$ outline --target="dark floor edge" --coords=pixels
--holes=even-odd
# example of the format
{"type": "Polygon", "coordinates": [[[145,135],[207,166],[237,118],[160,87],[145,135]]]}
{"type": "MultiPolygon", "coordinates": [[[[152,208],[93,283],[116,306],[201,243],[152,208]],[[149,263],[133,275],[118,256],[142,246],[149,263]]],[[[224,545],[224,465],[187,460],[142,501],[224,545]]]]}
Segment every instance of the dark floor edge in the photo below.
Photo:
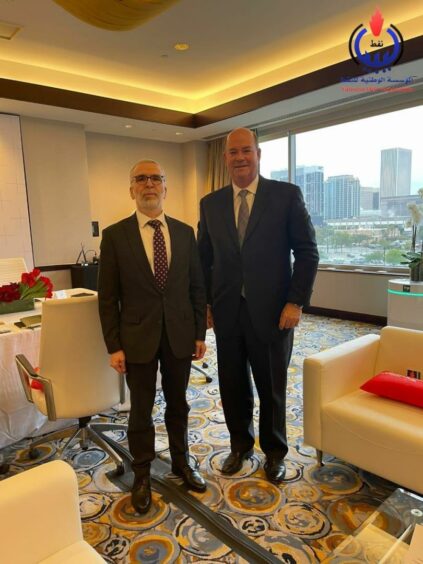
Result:
{"type": "Polygon", "coordinates": [[[345,311],[312,306],[308,306],[303,308],[304,313],[333,318],[360,322],[383,326],[387,325],[387,317],[373,315],[356,312],[345,311]]]}
{"type": "MultiPolygon", "coordinates": [[[[235,528],[221,516],[214,512],[188,493],[184,487],[166,479],[162,476],[171,472],[171,465],[157,458],[152,463],[151,475],[153,486],[162,495],[166,502],[171,502],[183,511],[237,554],[245,559],[251,564],[278,564],[280,560],[235,528]]],[[[132,483],[132,472],[130,468],[131,455],[127,449],[106,435],[107,429],[103,423],[102,430],[96,429],[102,437],[106,441],[120,454],[124,461],[125,471],[124,475],[117,475],[112,471],[107,474],[108,479],[120,489],[126,492],[130,490],[132,483]]]]}

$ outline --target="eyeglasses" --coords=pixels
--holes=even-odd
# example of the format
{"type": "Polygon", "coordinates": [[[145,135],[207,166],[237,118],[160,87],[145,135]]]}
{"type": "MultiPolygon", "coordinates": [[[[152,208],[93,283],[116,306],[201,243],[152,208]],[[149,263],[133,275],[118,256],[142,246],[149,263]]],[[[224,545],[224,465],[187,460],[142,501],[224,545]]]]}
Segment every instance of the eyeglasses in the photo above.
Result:
{"type": "Polygon", "coordinates": [[[154,175],[147,175],[142,174],[132,177],[132,181],[138,184],[146,184],[150,179],[152,183],[154,185],[158,185],[162,183],[165,178],[165,176],[153,174],[154,175]]]}

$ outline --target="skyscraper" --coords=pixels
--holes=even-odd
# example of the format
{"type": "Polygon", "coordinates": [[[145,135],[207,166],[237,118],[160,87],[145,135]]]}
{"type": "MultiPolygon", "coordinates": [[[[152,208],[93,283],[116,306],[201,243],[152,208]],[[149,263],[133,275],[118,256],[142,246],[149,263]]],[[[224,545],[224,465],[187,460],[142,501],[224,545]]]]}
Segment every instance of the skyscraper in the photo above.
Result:
{"type": "Polygon", "coordinates": [[[328,177],[324,184],[324,219],[338,219],[359,217],[360,213],[360,180],[352,175],[341,175],[328,177]]]}
{"type": "Polygon", "coordinates": [[[410,195],[411,177],[411,167],[412,151],[408,149],[398,148],[390,148],[381,151],[380,187],[380,198],[406,195],[410,195]]]}
{"type": "MultiPolygon", "coordinates": [[[[304,197],[305,202],[309,212],[312,217],[320,216],[323,217],[323,211],[324,205],[323,201],[324,195],[324,170],[323,166],[298,166],[296,169],[296,175],[295,184],[300,187],[304,197]]],[[[288,168],[276,171],[272,171],[270,175],[272,179],[283,181],[288,181],[288,168]]]]}

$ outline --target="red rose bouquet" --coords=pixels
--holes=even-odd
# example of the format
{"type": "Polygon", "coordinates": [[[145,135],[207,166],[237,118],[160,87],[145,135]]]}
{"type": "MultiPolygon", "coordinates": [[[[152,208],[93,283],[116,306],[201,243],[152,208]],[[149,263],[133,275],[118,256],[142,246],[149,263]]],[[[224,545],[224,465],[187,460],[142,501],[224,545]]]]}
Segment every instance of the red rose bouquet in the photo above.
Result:
{"type": "Polygon", "coordinates": [[[21,274],[21,280],[18,284],[16,282],[0,286],[0,302],[4,302],[9,303],[18,300],[22,301],[35,298],[52,297],[52,292],[53,286],[49,278],[42,276],[40,276],[41,272],[39,269],[35,269],[31,272],[21,274]]]}

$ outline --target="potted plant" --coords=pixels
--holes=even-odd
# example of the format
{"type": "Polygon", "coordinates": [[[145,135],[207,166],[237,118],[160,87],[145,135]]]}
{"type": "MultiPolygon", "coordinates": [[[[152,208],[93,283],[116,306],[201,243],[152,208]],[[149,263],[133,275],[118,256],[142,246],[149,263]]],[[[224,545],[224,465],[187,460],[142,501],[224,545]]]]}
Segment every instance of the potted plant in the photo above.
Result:
{"type": "Polygon", "coordinates": [[[0,314],[3,314],[34,309],[34,298],[52,297],[52,284],[49,278],[40,275],[41,273],[39,269],[35,269],[31,272],[22,274],[20,283],[16,282],[0,286],[0,314]]]}
{"type": "MultiPolygon", "coordinates": [[[[412,232],[411,247],[410,251],[402,254],[405,261],[402,261],[401,264],[407,264],[410,270],[410,279],[413,281],[423,281],[423,241],[422,241],[420,250],[416,250],[417,237],[419,232],[419,227],[423,219],[423,204],[411,203],[407,205],[411,215],[410,224],[412,232]]],[[[418,190],[419,197],[423,199],[423,187],[418,190]]]]}

